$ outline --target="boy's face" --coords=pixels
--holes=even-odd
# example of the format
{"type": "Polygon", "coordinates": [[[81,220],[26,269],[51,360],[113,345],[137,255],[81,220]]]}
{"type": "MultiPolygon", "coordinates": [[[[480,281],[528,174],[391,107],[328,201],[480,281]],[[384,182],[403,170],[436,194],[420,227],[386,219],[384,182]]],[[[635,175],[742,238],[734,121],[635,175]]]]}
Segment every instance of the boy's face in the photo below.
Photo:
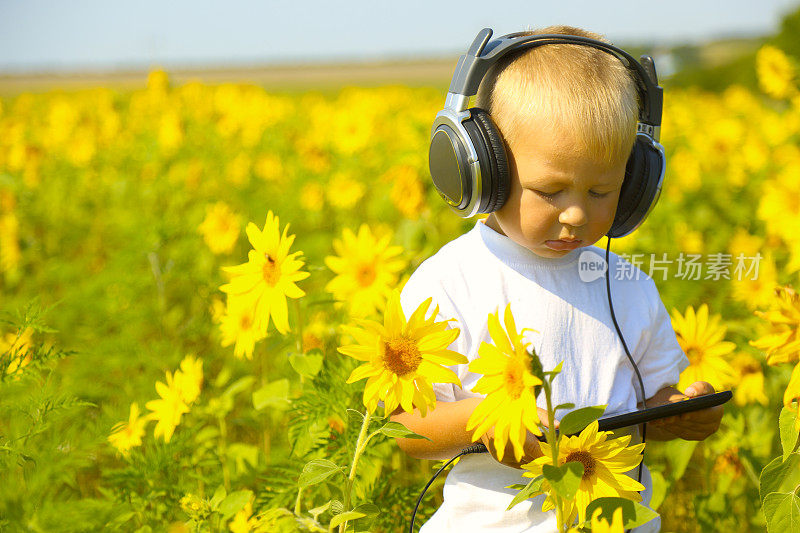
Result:
{"type": "Polygon", "coordinates": [[[533,127],[508,146],[510,181],[509,197],[503,207],[489,216],[486,221],[487,225],[540,256],[548,258],[562,257],[575,248],[592,245],[608,232],[613,222],[627,162],[609,168],[591,159],[583,148],[567,135],[560,132],[553,133],[544,128],[533,127]],[[570,244],[559,240],[576,239],[570,244]]]}

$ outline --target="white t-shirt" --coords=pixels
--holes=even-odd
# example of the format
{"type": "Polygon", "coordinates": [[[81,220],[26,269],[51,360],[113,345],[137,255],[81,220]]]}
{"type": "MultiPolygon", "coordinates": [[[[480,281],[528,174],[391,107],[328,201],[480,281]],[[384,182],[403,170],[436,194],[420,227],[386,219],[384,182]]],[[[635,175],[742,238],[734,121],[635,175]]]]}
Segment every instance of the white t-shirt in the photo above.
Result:
{"type": "MultiPolygon", "coordinates": [[[[449,242],[417,268],[402,290],[401,304],[407,317],[428,297],[434,298],[429,313],[439,305],[438,321],[455,318],[461,335],[448,347],[474,361],[482,342],[493,343],[487,327],[488,314],[499,311],[501,323],[503,310],[510,303],[518,331],[528,327],[539,333],[527,332],[523,340],[531,342],[547,372],[563,360],[562,372],[553,381],[552,404],[575,403],[575,408],[606,404],[606,415],[635,410],[641,395],[639,383],[616,331],[609,308],[605,277],[597,266],[605,263],[605,250],[592,246],[578,248],[559,258],[542,258],[478,220],[472,230],[449,242]]],[[[500,464],[487,453],[464,455],[447,476],[443,491],[444,503],[423,526],[420,533],[483,531],[518,533],[556,531],[555,511],[541,513],[543,494],[505,511],[517,491],[503,487],[531,480],[521,475],[525,471],[500,464]]],[[[661,389],[676,384],[689,362],[678,343],[668,315],[652,278],[612,252],[609,256],[612,299],[617,322],[641,374],[647,399],[661,389]]],[[[450,384],[433,384],[438,402],[485,396],[471,391],[482,375],[469,372],[467,363],[451,367],[460,378],[463,388],[450,384]]],[[[652,491],[650,474],[646,467],[642,471],[643,503],[649,503],[652,491]]],[[[633,531],[641,533],[661,530],[659,518],[633,531]]],[[[631,444],[642,441],[635,427],[631,444]]],[[[537,400],[539,407],[546,408],[544,393],[537,400]]],[[[638,468],[629,473],[635,480],[638,468]]]]}

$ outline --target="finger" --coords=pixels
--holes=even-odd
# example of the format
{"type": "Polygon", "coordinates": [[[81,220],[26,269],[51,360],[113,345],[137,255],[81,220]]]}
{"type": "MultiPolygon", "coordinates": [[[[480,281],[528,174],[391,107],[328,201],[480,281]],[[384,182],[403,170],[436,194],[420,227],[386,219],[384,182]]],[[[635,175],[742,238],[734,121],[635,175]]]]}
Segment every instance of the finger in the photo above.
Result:
{"type": "Polygon", "coordinates": [[[699,381],[690,385],[686,390],[684,394],[689,397],[695,397],[714,393],[715,391],[714,387],[710,383],[703,381],[699,381]]]}
{"type": "MultiPolygon", "coordinates": [[[[540,408],[537,408],[538,412],[538,416],[543,425],[549,428],[550,427],[549,420],[548,412],[544,409],[540,408]]],[[[552,427],[559,428],[559,421],[557,418],[554,422],[552,427]]]]}

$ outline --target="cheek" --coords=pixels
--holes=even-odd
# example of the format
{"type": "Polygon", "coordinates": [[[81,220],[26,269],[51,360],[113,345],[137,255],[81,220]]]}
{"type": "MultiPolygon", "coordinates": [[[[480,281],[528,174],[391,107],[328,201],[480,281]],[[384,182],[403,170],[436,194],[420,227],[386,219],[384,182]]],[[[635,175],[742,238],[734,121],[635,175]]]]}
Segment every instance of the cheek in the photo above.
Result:
{"type": "Polygon", "coordinates": [[[618,203],[618,197],[613,197],[613,198],[605,200],[598,205],[597,209],[599,217],[605,220],[609,219],[613,221],[616,211],[618,203]]]}
{"type": "Polygon", "coordinates": [[[602,202],[595,205],[591,217],[591,224],[594,228],[605,229],[611,225],[615,217],[617,205],[617,201],[616,198],[611,200],[602,202]]]}
{"type": "Polygon", "coordinates": [[[558,216],[558,210],[555,206],[532,191],[524,191],[519,202],[519,210],[521,218],[521,225],[525,229],[532,231],[541,228],[548,228],[557,222],[558,216]]]}

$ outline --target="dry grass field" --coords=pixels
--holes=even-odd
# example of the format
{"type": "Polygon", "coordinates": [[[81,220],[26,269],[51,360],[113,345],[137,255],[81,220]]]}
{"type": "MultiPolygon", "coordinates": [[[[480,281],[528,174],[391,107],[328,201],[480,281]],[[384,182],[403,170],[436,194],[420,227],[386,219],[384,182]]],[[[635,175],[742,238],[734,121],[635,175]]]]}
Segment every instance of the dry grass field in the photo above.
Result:
{"type": "MultiPolygon", "coordinates": [[[[407,86],[446,86],[452,74],[458,57],[413,61],[391,61],[226,67],[164,69],[169,72],[171,81],[179,85],[193,80],[206,84],[237,83],[252,83],[277,91],[289,91],[315,89],[324,90],[350,85],[365,87],[389,84],[401,84],[407,86]]],[[[40,73],[0,74],[0,96],[8,97],[23,92],[41,93],[56,89],[67,90],[91,87],[105,87],[123,90],[133,90],[145,87],[148,69],[132,70],[57,73],[47,72],[40,73]]]]}

